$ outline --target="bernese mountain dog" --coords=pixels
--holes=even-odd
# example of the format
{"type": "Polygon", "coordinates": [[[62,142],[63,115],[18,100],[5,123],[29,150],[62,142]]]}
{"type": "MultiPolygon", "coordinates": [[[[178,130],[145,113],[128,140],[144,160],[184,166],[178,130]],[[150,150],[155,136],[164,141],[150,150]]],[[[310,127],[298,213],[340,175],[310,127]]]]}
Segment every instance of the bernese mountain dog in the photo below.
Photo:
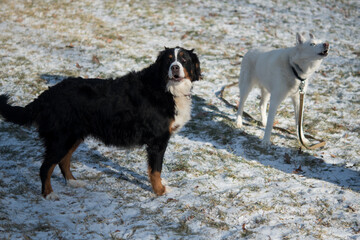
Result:
{"type": "Polygon", "coordinates": [[[40,176],[42,184],[42,193],[45,198],[56,198],[51,185],[51,175],[57,163],[66,181],[76,181],[70,170],[70,161],[72,154],[88,135],[102,141],[107,145],[126,147],[146,145],[148,160],[148,174],[154,193],[159,196],[164,194],[166,189],[161,182],[161,173],[164,155],[170,136],[180,130],[191,117],[191,94],[192,82],[199,80],[201,76],[200,62],[197,56],[192,50],[177,47],[175,48],[167,48],[160,52],[155,62],[148,67],[138,72],[131,72],[124,76],[114,79],[87,79],[70,77],[51,87],[40,95],[35,100],[24,107],[12,106],[8,103],[9,95],[0,95],[0,113],[6,121],[21,125],[35,125],[45,146],[44,160],[40,169],[40,176]]]}

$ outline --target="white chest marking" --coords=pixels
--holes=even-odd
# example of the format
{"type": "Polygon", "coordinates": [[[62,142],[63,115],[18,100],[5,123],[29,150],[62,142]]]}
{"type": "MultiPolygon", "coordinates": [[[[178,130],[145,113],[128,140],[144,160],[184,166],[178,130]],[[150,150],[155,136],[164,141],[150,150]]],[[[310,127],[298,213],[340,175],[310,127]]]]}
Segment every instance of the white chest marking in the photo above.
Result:
{"type": "Polygon", "coordinates": [[[173,133],[179,131],[191,118],[191,95],[190,97],[192,84],[189,79],[185,79],[180,82],[170,81],[168,82],[167,87],[168,91],[174,96],[175,106],[175,113],[174,120],[171,124],[170,128],[170,132],[173,133]]]}
{"type": "Polygon", "coordinates": [[[175,114],[175,118],[170,127],[170,132],[175,133],[179,131],[191,118],[191,99],[189,95],[189,97],[183,96],[185,97],[176,97],[174,98],[175,102],[175,108],[176,112],[175,114]]]}

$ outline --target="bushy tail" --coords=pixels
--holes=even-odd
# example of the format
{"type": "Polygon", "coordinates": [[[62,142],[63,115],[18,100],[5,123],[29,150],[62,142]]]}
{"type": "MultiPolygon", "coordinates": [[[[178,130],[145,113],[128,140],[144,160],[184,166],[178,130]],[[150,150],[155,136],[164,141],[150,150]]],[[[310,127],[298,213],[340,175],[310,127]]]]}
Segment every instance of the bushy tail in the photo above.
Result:
{"type": "Polygon", "coordinates": [[[32,123],[32,120],[31,115],[28,110],[24,107],[15,106],[11,106],[8,102],[9,97],[6,95],[0,95],[0,114],[5,120],[16,124],[23,125],[27,125],[32,123]]]}

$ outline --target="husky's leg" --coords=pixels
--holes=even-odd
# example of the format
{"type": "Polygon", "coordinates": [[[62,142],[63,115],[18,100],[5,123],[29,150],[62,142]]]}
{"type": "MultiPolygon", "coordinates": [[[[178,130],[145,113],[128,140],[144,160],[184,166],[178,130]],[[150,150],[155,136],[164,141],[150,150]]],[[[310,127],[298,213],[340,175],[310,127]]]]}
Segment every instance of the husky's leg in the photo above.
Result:
{"type": "Polygon", "coordinates": [[[242,118],[244,106],[244,104],[249,94],[249,93],[253,87],[254,84],[250,75],[250,70],[249,68],[245,66],[245,62],[243,66],[242,66],[239,80],[240,96],[239,104],[237,114],[236,124],[238,128],[241,128],[242,126],[242,118]]]}
{"type": "Polygon", "coordinates": [[[270,96],[270,94],[265,88],[261,88],[261,98],[260,105],[261,121],[263,126],[265,127],[266,125],[266,110],[267,106],[270,96]]]}
{"type": "Polygon", "coordinates": [[[303,132],[303,128],[301,128],[301,132],[299,132],[299,110],[300,112],[299,105],[299,93],[296,93],[295,95],[291,97],[293,103],[295,115],[295,124],[297,131],[298,138],[300,135],[301,137],[301,138],[305,144],[309,144],[309,142],[305,137],[303,132]]]}
{"type": "Polygon", "coordinates": [[[294,107],[295,119],[296,128],[298,127],[298,123],[299,111],[299,93],[296,93],[295,95],[291,97],[292,102],[294,107]]]}
{"type": "Polygon", "coordinates": [[[280,90],[271,94],[270,98],[270,102],[268,115],[267,122],[265,130],[264,138],[263,138],[262,142],[264,145],[268,145],[270,142],[271,131],[272,131],[274,121],[277,109],[279,105],[283,100],[285,98],[286,94],[283,93],[285,92],[280,90]]]}

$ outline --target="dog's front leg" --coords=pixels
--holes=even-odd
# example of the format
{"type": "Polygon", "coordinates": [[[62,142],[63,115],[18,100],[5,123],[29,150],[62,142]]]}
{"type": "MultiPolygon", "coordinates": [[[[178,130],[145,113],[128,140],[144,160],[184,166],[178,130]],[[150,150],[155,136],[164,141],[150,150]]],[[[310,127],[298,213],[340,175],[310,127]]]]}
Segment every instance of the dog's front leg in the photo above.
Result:
{"type": "Polygon", "coordinates": [[[273,126],[276,113],[277,109],[279,105],[283,99],[283,96],[279,96],[278,94],[271,94],[270,100],[270,104],[269,109],[267,121],[266,125],[265,132],[262,142],[262,143],[266,146],[270,144],[270,139],[271,133],[273,126]]]}
{"type": "Polygon", "coordinates": [[[266,111],[268,102],[270,97],[270,93],[264,88],[261,88],[261,98],[260,105],[261,121],[263,126],[265,127],[266,125],[266,111]]]}
{"type": "Polygon", "coordinates": [[[298,126],[298,122],[299,110],[299,93],[298,93],[293,96],[291,98],[293,104],[295,116],[295,121],[296,127],[298,126]]]}
{"type": "Polygon", "coordinates": [[[148,158],[148,173],[150,182],[152,186],[153,190],[156,195],[160,196],[164,194],[166,190],[165,186],[162,184],[161,179],[161,175],[163,160],[164,154],[166,150],[168,140],[165,141],[163,140],[150,144],[149,144],[147,148],[148,158]]]}
{"type": "Polygon", "coordinates": [[[243,125],[242,121],[242,117],[244,108],[244,104],[249,94],[252,89],[254,84],[251,79],[249,73],[247,69],[243,69],[245,70],[241,70],[240,76],[239,83],[240,96],[238,109],[237,114],[236,124],[238,128],[242,128],[243,125]]]}

